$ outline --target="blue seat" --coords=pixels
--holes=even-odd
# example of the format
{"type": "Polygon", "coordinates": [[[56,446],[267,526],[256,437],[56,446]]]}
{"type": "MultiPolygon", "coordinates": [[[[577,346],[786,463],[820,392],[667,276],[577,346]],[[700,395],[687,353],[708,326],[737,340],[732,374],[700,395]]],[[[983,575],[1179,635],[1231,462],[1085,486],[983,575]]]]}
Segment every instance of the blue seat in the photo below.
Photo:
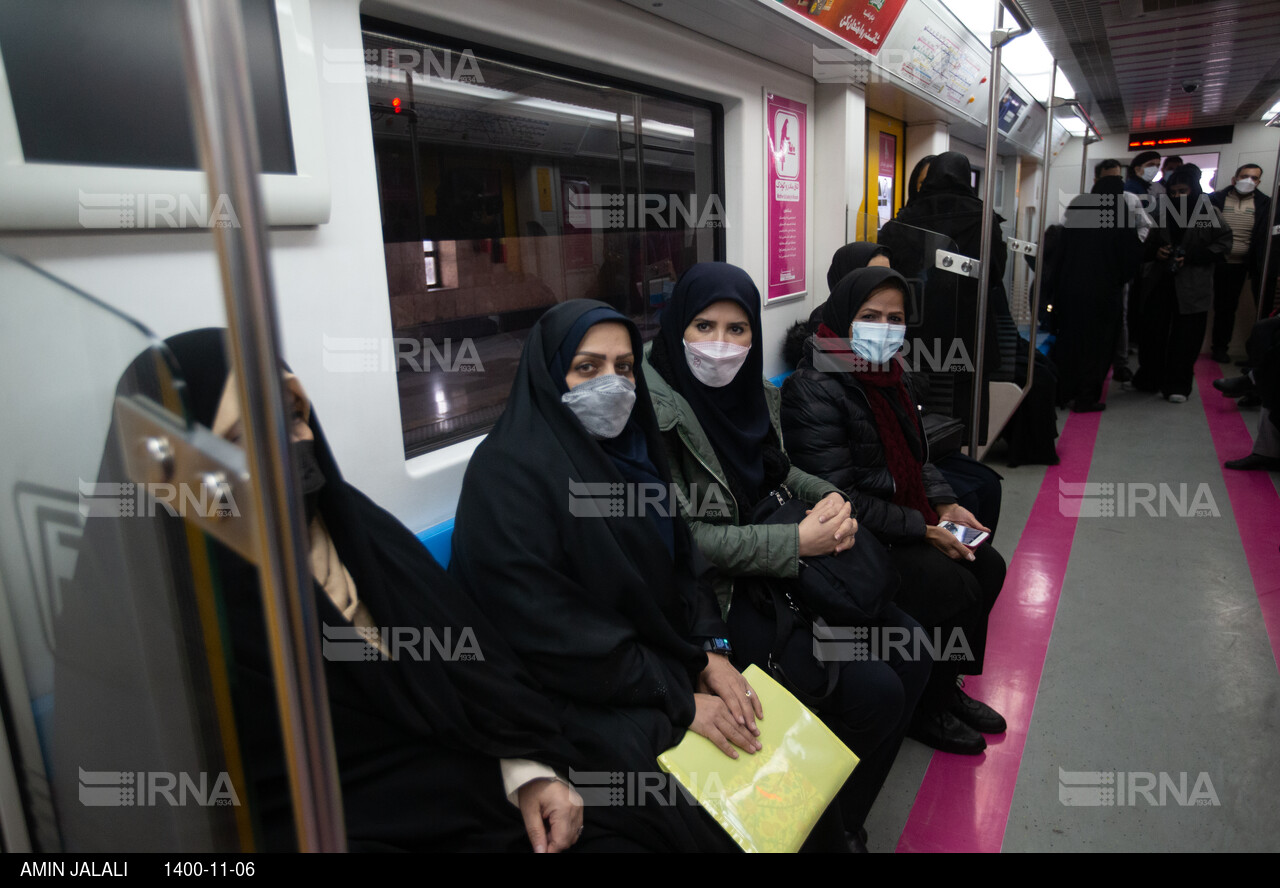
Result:
{"type": "Polygon", "coordinates": [[[451,538],[454,528],[454,519],[450,518],[419,533],[417,537],[426,547],[441,566],[447,568],[450,560],[451,552],[451,538]]]}

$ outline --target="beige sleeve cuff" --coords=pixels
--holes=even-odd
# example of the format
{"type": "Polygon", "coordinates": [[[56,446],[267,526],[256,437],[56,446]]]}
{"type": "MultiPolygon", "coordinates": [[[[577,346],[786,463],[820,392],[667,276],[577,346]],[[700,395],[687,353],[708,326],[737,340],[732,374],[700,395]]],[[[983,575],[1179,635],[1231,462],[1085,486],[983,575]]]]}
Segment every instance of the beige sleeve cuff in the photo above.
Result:
{"type": "Polygon", "coordinates": [[[559,780],[567,785],[571,785],[566,779],[549,766],[528,759],[501,759],[500,764],[505,791],[510,802],[518,806],[518,792],[521,787],[535,779],[554,779],[559,780]]]}

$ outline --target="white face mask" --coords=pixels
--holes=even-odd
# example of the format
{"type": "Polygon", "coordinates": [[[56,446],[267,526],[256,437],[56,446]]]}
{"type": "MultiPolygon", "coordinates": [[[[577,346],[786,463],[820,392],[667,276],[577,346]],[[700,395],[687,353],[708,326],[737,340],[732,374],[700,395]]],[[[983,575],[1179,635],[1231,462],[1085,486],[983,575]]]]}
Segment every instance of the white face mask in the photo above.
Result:
{"type": "Polygon", "coordinates": [[[1143,168],[1142,177],[1146,182],[1153,182],[1159,170],[1159,166],[1147,166],[1143,168]]]}
{"type": "Polygon", "coordinates": [[[626,425],[636,401],[635,384],[630,380],[617,375],[603,375],[581,383],[561,396],[561,400],[576,416],[590,434],[597,438],[615,439],[626,425]]]}
{"type": "Polygon", "coordinates": [[[684,344],[686,360],[691,371],[696,378],[705,385],[717,388],[725,386],[734,379],[744,363],[750,351],[749,347],[721,341],[690,342],[686,340],[684,344]]]}
{"type": "Polygon", "coordinates": [[[855,321],[852,325],[850,344],[855,353],[874,365],[885,365],[897,353],[904,343],[906,326],[881,323],[855,321]]]}
{"type": "Polygon", "coordinates": [[[1255,190],[1256,184],[1253,180],[1245,178],[1247,179],[1241,179],[1235,183],[1236,190],[1241,194],[1250,194],[1255,190]]]}

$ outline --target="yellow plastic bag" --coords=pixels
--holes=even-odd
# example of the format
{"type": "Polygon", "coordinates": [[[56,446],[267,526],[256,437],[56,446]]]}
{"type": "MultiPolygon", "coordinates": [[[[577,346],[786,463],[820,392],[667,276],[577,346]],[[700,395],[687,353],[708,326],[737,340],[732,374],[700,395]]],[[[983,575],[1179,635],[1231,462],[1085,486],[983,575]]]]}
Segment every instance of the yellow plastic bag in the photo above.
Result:
{"type": "Polygon", "coordinates": [[[856,766],[859,760],[819,719],[761,669],[752,665],[743,673],[763,704],[764,718],[757,720],[762,750],[753,755],[740,751],[738,760],[731,759],[707,739],[689,730],[680,744],[658,756],[659,765],[678,780],[746,852],[797,852],[856,766]]]}

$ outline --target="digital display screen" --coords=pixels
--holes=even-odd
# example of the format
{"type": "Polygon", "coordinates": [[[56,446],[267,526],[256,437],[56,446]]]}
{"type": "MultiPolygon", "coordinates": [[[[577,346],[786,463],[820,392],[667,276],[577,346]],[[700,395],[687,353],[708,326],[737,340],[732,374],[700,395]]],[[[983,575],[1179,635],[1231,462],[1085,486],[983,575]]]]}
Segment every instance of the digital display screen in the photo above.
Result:
{"type": "MultiPolygon", "coordinates": [[[[0,46],[25,162],[189,170],[200,169],[187,92],[179,8],[174,0],[60,0],[56,2],[0,2],[0,46]]],[[[245,23],[246,45],[262,169],[267,173],[296,174],[296,169],[274,0],[240,0],[245,23]]]]}

